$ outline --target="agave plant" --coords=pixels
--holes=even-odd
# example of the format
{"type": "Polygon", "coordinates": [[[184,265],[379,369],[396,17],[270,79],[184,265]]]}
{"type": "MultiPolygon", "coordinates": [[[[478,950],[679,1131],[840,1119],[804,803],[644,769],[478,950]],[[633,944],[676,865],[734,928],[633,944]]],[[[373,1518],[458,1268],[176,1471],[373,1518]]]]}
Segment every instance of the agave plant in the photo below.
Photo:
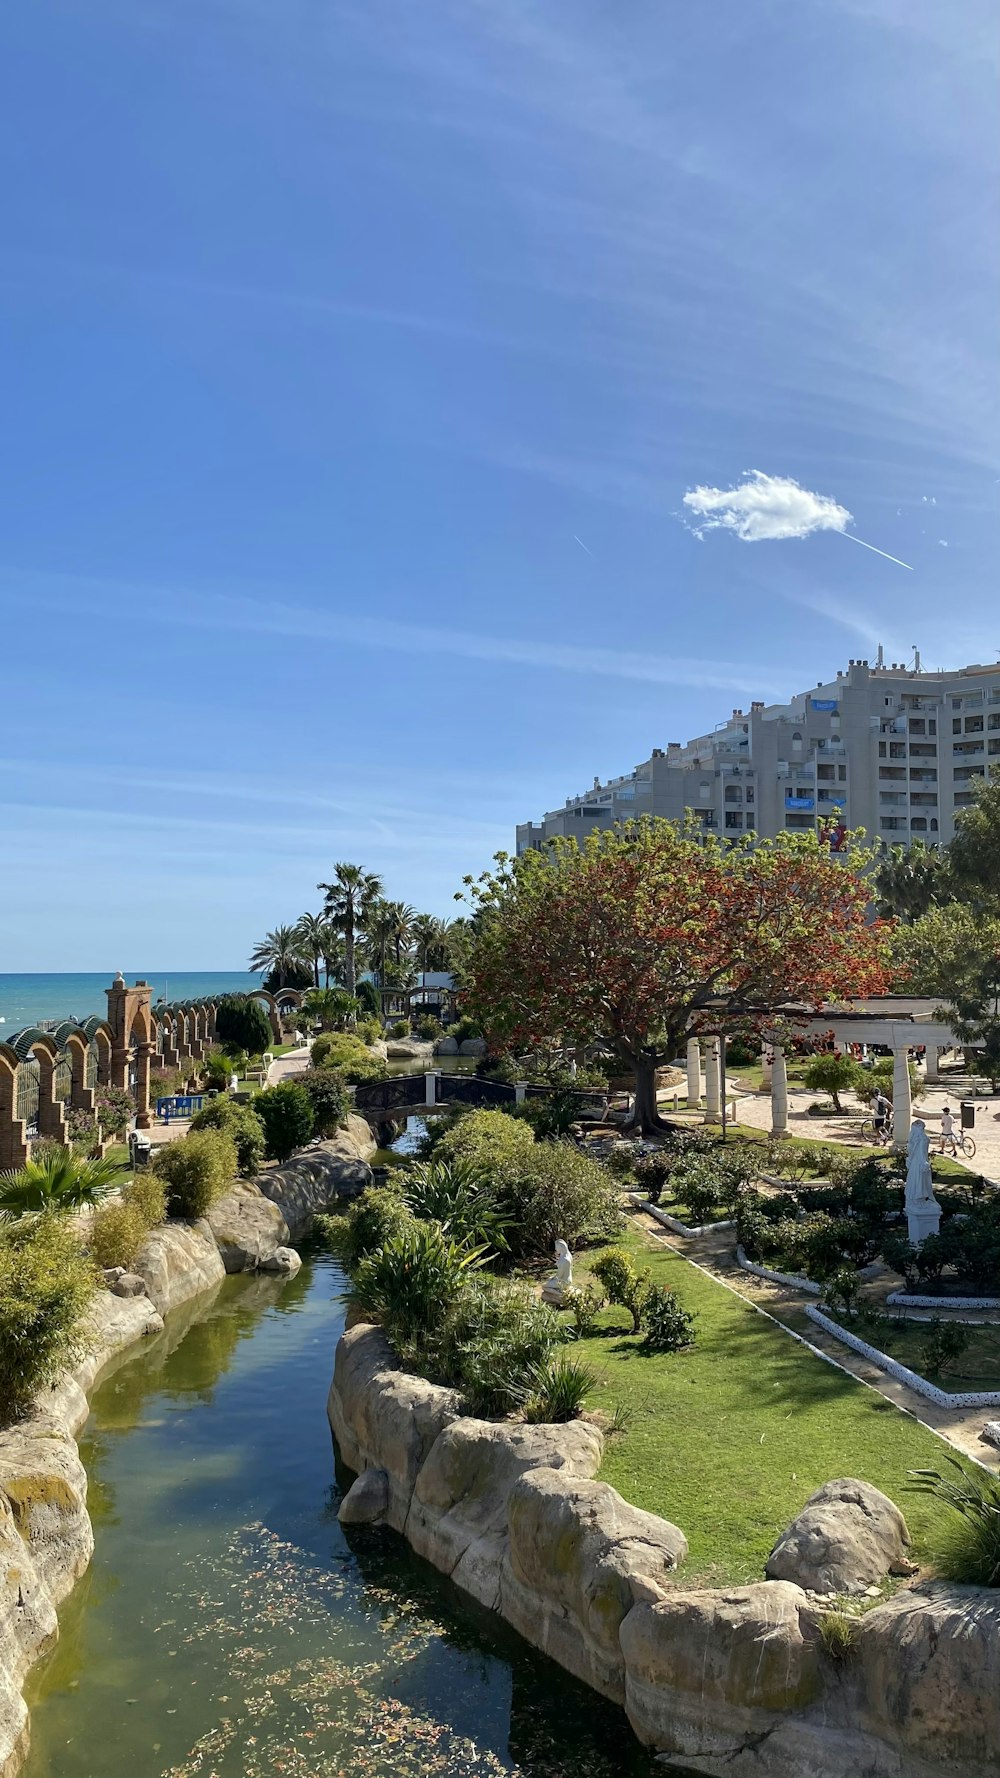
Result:
{"type": "Polygon", "coordinates": [[[439,1327],[456,1300],[485,1261],[483,1248],[471,1248],[450,1239],[436,1223],[418,1222],[402,1230],[361,1262],[354,1277],[353,1299],[362,1311],[379,1316],[390,1338],[401,1348],[422,1340],[439,1327]]]}
{"type": "Polygon", "coordinates": [[[39,1161],[30,1160],[23,1168],[0,1173],[0,1215],[14,1217],[32,1213],[69,1211],[98,1204],[118,1181],[118,1163],[108,1160],[86,1160],[76,1157],[69,1148],[60,1148],[39,1161]]]}
{"type": "Polygon", "coordinates": [[[507,1246],[505,1231],[512,1220],[501,1213],[494,1189],[486,1173],[467,1161],[432,1161],[414,1165],[406,1175],[404,1195],[407,1206],[417,1218],[438,1223],[452,1239],[505,1250],[507,1246]]]}

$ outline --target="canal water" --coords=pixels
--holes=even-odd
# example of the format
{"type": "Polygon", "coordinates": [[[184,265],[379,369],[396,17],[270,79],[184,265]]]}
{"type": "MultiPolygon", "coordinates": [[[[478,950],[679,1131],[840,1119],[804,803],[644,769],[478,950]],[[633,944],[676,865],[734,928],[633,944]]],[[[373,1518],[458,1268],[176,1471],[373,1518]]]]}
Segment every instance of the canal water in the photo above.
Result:
{"type": "Polygon", "coordinates": [[[208,1308],[170,1317],[166,1332],[127,1360],[97,1390],[82,1440],[97,1545],[94,1564],[61,1610],[61,1642],[30,1680],[33,1738],[25,1778],[415,1778],[491,1778],[508,1773],[534,1778],[649,1778],[655,1767],[633,1740],[623,1715],[568,1678],[410,1553],[402,1539],[385,1530],[343,1531],[335,1515],[350,1474],[336,1475],[325,1409],[336,1341],[343,1325],[343,1276],[331,1258],[317,1251],[294,1280],[228,1279],[208,1308]]]}

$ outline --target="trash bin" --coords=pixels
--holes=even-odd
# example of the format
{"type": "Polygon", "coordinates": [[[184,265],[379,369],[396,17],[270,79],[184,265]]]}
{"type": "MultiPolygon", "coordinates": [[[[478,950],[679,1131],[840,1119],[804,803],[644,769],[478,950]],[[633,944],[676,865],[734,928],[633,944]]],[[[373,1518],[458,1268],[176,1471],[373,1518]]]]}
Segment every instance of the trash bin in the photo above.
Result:
{"type": "Polygon", "coordinates": [[[966,1101],[960,1102],[961,1122],[961,1126],[963,1130],[970,1130],[974,1128],[975,1124],[976,1107],[972,1102],[966,1101]]]}

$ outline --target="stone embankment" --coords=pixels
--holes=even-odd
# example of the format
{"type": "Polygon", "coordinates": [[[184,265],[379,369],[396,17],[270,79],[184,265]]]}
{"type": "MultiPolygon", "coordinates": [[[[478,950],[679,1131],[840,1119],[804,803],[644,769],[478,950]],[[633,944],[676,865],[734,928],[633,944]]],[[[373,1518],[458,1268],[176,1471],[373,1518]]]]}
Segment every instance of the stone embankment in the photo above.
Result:
{"type": "Polygon", "coordinates": [[[685,1587],[679,1574],[688,1549],[681,1529],[630,1506],[596,1477],[604,1447],[600,1431],[583,1421],[557,1427],[496,1424],[462,1416],[454,1393],[401,1370],[380,1329],[359,1323],[340,1340],[327,1412],[342,1458],[359,1475],[340,1508],[345,1524],[384,1522],[405,1536],[412,1547],[565,1668],[625,1708],[636,1735],[669,1766],[738,1778],[996,1778],[1000,1743],[1000,1591],[930,1582],[908,1586],[858,1618],[849,1647],[825,1637],[822,1626],[831,1599],[910,1572],[906,1523],[891,1502],[868,1484],[843,1478],[818,1491],[776,1544],[763,1581],[729,1588],[685,1587]]]}
{"type": "Polygon", "coordinates": [[[88,1415],[88,1396],[97,1382],[140,1340],[164,1332],[164,1318],[187,1304],[200,1314],[228,1272],[260,1269],[285,1273],[298,1268],[298,1257],[287,1245],[291,1233],[305,1233],[312,1214],[343,1196],[353,1196],[370,1174],[366,1160],[375,1147],[364,1120],[351,1116],[345,1130],[262,1175],[258,1183],[240,1182],[200,1222],[168,1222],[150,1233],[128,1280],[114,1279],[114,1288],[98,1292],[89,1312],[81,1359],[73,1371],[37,1400],[31,1416],[0,1432],[0,1778],[15,1778],[27,1751],[29,1724],[21,1690],[26,1674],[58,1637],[56,1609],[86,1569],[93,1553],[93,1534],[87,1510],[87,1479],[75,1440],[88,1415]],[[124,1286],[142,1294],[115,1294],[124,1286]]]}

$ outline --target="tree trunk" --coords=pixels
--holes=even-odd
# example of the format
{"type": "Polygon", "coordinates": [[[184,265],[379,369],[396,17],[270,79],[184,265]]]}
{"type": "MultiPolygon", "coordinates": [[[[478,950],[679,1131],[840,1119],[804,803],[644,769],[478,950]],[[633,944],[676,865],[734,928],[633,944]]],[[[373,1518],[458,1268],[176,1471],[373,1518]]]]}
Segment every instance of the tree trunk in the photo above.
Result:
{"type": "Polygon", "coordinates": [[[355,950],[353,921],[349,920],[345,922],[344,934],[345,938],[345,986],[349,994],[354,995],[356,991],[355,950]]]}
{"type": "Polygon", "coordinates": [[[657,1134],[667,1127],[658,1114],[656,1098],[656,1063],[647,1059],[642,1059],[635,1064],[635,1098],[633,1126],[640,1135],[657,1134]]]}
{"type": "Polygon", "coordinates": [[[314,973],[314,987],[318,990],[320,985],[319,976],[319,955],[314,953],[313,961],[314,973]]]}

